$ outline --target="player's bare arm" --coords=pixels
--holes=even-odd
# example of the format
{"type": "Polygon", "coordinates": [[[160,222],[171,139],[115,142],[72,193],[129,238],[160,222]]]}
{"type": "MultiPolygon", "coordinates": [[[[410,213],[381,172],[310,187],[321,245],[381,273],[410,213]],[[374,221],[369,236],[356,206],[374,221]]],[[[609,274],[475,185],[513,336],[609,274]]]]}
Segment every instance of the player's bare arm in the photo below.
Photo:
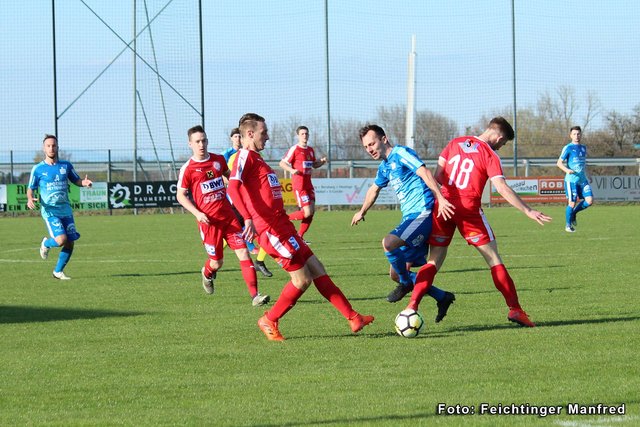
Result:
{"type": "Polygon", "coordinates": [[[562,159],[558,159],[557,163],[556,163],[558,167],[559,168],[564,172],[567,174],[574,174],[575,172],[571,169],[567,167],[562,159]]]}
{"type": "Polygon", "coordinates": [[[33,198],[33,190],[30,188],[28,188],[27,191],[27,200],[28,198],[27,207],[32,210],[33,210],[36,208],[34,196],[33,198]]]}
{"type": "Polygon", "coordinates": [[[365,195],[365,199],[361,208],[353,217],[351,223],[352,226],[356,225],[358,222],[363,221],[367,211],[371,208],[377,199],[381,190],[381,188],[374,184],[372,184],[365,195]]]}
{"type": "Polygon", "coordinates": [[[177,191],[176,197],[179,203],[186,209],[195,216],[196,220],[200,223],[204,223],[208,224],[209,220],[206,214],[198,210],[195,205],[188,196],[188,193],[186,189],[178,188],[177,191]]]}
{"type": "Polygon", "coordinates": [[[443,218],[447,220],[453,217],[455,208],[443,195],[440,190],[440,186],[429,169],[422,165],[416,172],[416,173],[425,183],[436,197],[438,201],[438,217],[442,216],[443,218]]]}
{"type": "Polygon", "coordinates": [[[531,209],[508,185],[503,177],[496,177],[491,180],[496,189],[503,198],[513,206],[527,215],[531,219],[542,225],[546,222],[550,222],[552,218],[539,211],[531,209]]]}
{"type": "Polygon", "coordinates": [[[326,157],[322,157],[321,159],[314,161],[313,166],[313,168],[318,168],[322,166],[327,163],[327,159],[326,157]]]}
{"type": "Polygon", "coordinates": [[[299,171],[293,168],[292,165],[284,160],[282,160],[279,162],[279,166],[284,170],[288,172],[292,175],[295,175],[299,173],[299,171]]]}

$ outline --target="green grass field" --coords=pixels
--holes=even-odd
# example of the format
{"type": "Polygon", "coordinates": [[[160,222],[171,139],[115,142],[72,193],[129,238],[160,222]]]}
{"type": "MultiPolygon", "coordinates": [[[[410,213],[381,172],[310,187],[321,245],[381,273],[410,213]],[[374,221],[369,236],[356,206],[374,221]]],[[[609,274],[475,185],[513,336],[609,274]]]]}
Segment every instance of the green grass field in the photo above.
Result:
{"type": "MultiPolygon", "coordinates": [[[[58,250],[43,262],[37,252],[45,228],[40,218],[0,218],[0,425],[231,425],[235,426],[360,425],[532,425],[591,426],[640,424],[640,305],[639,278],[640,206],[595,206],[580,215],[577,234],[564,233],[562,206],[544,207],[555,221],[542,228],[512,208],[486,209],[504,259],[518,288],[521,303],[539,327],[526,330],[506,321],[507,309],[481,257],[457,237],[435,284],[456,293],[458,299],[443,322],[434,325],[435,303],[427,296],[420,308],[428,324],[416,339],[403,339],[393,332],[393,318],[407,303],[390,304],[384,299],[392,287],[379,241],[399,220],[399,211],[372,211],[358,227],[349,227],[352,211],[319,212],[307,236],[313,249],[358,311],[375,315],[376,321],[356,337],[336,310],[311,288],[279,325],[287,340],[283,343],[268,342],[255,324],[263,311],[252,307],[235,258],[229,251],[216,283],[216,294],[207,297],[201,288],[199,271],[205,258],[192,215],[76,216],[81,237],[66,272],[73,280],[62,282],[50,278],[58,250]],[[564,406],[561,416],[504,416],[476,414],[481,403],[564,406]],[[566,415],[567,403],[626,405],[626,415],[566,415]],[[435,413],[438,403],[475,406],[476,415],[446,416],[435,413]]],[[[274,278],[260,278],[261,291],[277,298],[288,276],[268,259],[274,278]]]]}

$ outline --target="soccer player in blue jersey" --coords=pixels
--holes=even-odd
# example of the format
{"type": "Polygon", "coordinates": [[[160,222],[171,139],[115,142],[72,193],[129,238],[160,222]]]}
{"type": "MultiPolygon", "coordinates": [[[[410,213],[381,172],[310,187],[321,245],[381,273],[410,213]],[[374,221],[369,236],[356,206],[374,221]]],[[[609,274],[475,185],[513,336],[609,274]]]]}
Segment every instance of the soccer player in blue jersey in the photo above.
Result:
{"type": "Polygon", "coordinates": [[[43,142],[44,160],[34,166],[31,171],[27,192],[28,206],[31,210],[36,208],[36,201],[34,197],[34,190],[38,189],[42,216],[48,229],[50,237],[44,237],[40,246],[40,255],[42,259],[47,259],[50,248],[57,247],[62,247],[57,263],[53,272],[53,277],[62,280],[71,279],[63,271],[72,254],[75,242],[80,236],[76,229],[68,194],[68,180],[80,187],[92,187],[92,182],[87,176],[83,179],[77,174],[70,162],[58,159],[58,141],[55,135],[45,135],[43,142]]]}
{"type": "MultiPolygon", "coordinates": [[[[382,188],[391,185],[399,200],[402,213],[402,222],[383,239],[382,244],[386,256],[391,266],[390,274],[393,279],[397,276],[398,285],[387,297],[388,302],[397,302],[413,289],[414,278],[406,266],[424,265],[432,223],[432,209],[434,205],[434,194],[438,201],[438,215],[448,219],[453,215],[453,206],[444,198],[435,179],[414,150],[400,145],[392,146],[383,129],[377,125],[368,125],[360,129],[359,135],[364,148],[374,160],[381,160],[374,183],[368,190],[362,207],[352,218],[352,226],[363,220],[367,212],[374,204],[382,188]]],[[[438,301],[439,311],[445,314],[449,306],[456,298],[453,294],[436,288],[430,295],[438,301]]]]}
{"type": "Polygon", "coordinates": [[[230,133],[230,140],[232,145],[224,151],[222,153],[223,157],[228,164],[231,156],[236,153],[241,147],[241,137],[239,128],[234,128],[230,133]]]}
{"type": "Polygon", "coordinates": [[[571,142],[564,146],[556,165],[565,173],[565,192],[568,200],[568,204],[565,211],[566,223],[565,231],[573,233],[577,224],[576,215],[581,211],[592,205],[594,201],[591,187],[589,183],[586,171],[586,164],[587,150],[586,146],[580,143],[582,135],[581,126],[575,126],[570,129],[570,134],[571,142]]]}

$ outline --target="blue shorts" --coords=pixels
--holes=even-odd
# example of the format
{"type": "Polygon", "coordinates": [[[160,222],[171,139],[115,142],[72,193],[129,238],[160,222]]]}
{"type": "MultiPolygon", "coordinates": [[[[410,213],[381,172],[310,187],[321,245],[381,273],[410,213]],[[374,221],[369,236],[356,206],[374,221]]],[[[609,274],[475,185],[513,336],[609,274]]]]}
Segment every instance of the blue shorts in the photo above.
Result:
{"type": "Polygon", "coordinates": [[[402,246],[401,249],[405,257],[406,262],[411,264],[414,267],[418,267],[422,266],[426,264],[426,259],[428,252],[428,246],[426,242],[425,244],[415,247],[406,246],[402,246]]]}
{"type": "Polygon", "coordinates": [[[402,222],[393,230],[389,233],[397,236],[404,241],[405,241],[410,248],[416,248],[428,245],[428,241],[432,230],[432,223],[431,210],[426,210],[420,213],[408,215],[402,218],[402,222]]]}
{"type": "Polygon", "coordinates": [[[565,181],[565,193],[567,198],[569,202],[575,202],[579,199],[584,199],[587,197],[593,197],[592,189],[588,182],[571,182],[565,181]]]}
{"type": "Polygon", "coordinates": [[[79,239],[80,235],[77,231],[75,225],[73,216],[61,217],[51,216],[44,219],[51,237],[56,237],[63,234],[67,235],[67,239],[70,241],[74,241],[79,239]]]}

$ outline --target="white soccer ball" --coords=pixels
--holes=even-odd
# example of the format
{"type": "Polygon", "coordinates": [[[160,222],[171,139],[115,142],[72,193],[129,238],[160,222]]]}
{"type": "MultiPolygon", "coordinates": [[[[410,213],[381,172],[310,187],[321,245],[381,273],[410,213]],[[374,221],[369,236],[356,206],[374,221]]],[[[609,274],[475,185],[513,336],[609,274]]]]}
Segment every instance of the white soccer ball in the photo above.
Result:
{"type": "Polygon", "coordinates": [[[406,338],[412,338],[417,336],[424,324],[424,320],[420,313],[411,309],[405,309],[396,316],[395,321],[395,329],[398,334],[406,338]]]}

